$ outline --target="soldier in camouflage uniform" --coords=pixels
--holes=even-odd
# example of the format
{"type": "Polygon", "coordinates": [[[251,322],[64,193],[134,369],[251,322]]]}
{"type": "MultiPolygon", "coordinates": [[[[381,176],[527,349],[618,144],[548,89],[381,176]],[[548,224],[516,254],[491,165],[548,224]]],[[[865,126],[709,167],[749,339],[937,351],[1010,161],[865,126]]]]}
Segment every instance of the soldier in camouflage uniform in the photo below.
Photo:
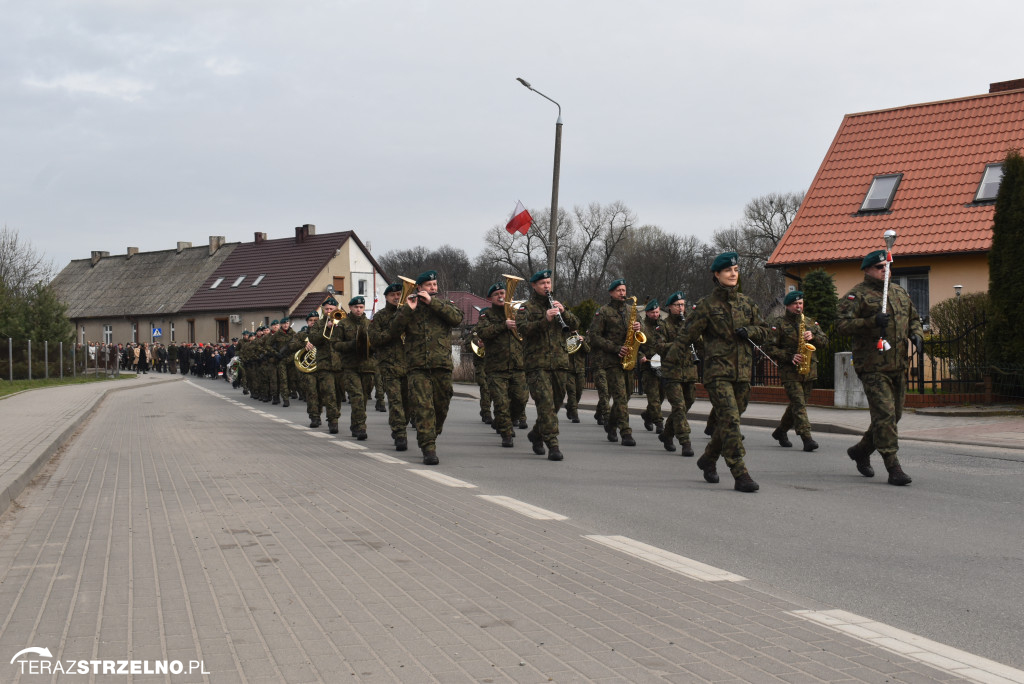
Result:
{"type": "Polygon", "coordinates": [[[366,423],[366,407],[370,393],[373,388],[373,378],[375,370],[375,363],[369,352],[368,322],[365,316],[365,300],[363,296],[356,296],[350,299],[348,316],[341,323],[333,338],[333,346],[341,358],[341,372],[344,377],[344,386],[348,389],[351,416],[350,423],[351,434],[359,440],[367,440],[366,423]]]}
{"type": "MultiPolygon", "coordinates": [[[[337,299],[330,297],[322,304],[323,317],[315,323],[309,332],[309,340],[307,348],[316,347],[316,389],[318,398],[326,413],[330,434],[338,434],[338,421],[340,414],[337,398],[337,376],[341,370],[340,356],[333,348],[332,340],[338,333],[332,317],[333,312],[338,309],[337,299]]],[[[316,419],[311,421],[310,427],[315,428],[320,426],[319,409],[316,419]]]]}
{"type": "Polygon", "coordinates": [[[749,341],[763,344],[768,334],[767,325],[754,302],[738,290],[739,273],[738,256],[734,251],[717,255],[711,267],[715,284],[713,292],[699,301],[695,310],[687,322],[682,341],[686,346],[702,337],[704,345],[704,384],[714,409],[717,421],[714,433],[697,465],[703,472],[706,482],[717,483],[719,479],[715,463],[721,453],[735,480],[734,489],[743,492],[755,492],[760,487],[750,476],[744,462],[745,451],[740,430],[740,417],[749,402],[753,347],[749,341]]]}
{"type": "Polygon", "coordinates": [[[418,444],[422,452],[424,465],[437,465],[439,461],[436,452],[436,437],[441,434],[453,392],[452,378],[453,364],[451,346],[451,329],[462,323],[463,313],[449,300],[438,297],[437,272],[432,270],[420,274],[415,281],[420,290],[410,296],[392,321],[391,332],[395,335],[405,334],[405,348],[410,399],[413,410],[418,444]]]}
{"type": "Polygon", "coordinates": [[[534,274],[529,280],[533,291],[530,297],[519,309],[516,316],[516,326],[524,340],[525,366],[528,385],[537,410],[537,421],[527,436],[536,454],[543,455],[545,443],[548,448],[548,460],[559,461],[564,459],[557,440],[559,434],[557,413],[565,397],[569,360],[559,315],[572,330],[579,326],[579,319],[560,302],[551,299],[551,271],[543,270],[534,274]]]}
{"type": "Polygon", "coordinates": [[[270,329],[266,326],[261,324],[257,329],[254,345],[252,361],[253,365],[253,378],[254,390],[252,394],[253,399],[265,402],[271,402],[270,387],[265,368],[265,362],[268,351],[268,341],[270,329]]]}
{"type": "Polygon", "coordinates": [[[402,284],[397,282],[389,285],[385,290],[385,307],[374,316],[370,323],[369,331],[371,348],[374,353],[378,367],[378,374],[388,399],[389,423],[397,451],[404,451],[408,448],[406,411],[409,403],[404,344],[400,335],[392,334],[391,329],[392,322],[402,304],[401,300],[402,284]]]}
{"type": "Polygon", "coordinates": [[[879,250],[866,255],[860,268],[865,272],[865,280],[854,286],[839,302],[837,329],[840,334],[851,336],[854,368],[864,387],[870,410],[871,424],[858,443],[848,449],[848,455],[856,462],[858,471],[867,478],[875,475],[870,463],[871,452],[878,450],[889,473],[888,484],[900,486],[910,484],[912,480],[902,469],[898,457],[898,437],[897,424],[901,417],[906,390],[906,375],[908,364],[906,341],[911,338],[918,347],[923,343],[923,326],[907,291],[894,282],[889,283],[886,313],[881,312],[886,258],[886,250],[879,250]],[[889,349],[878,350],[879,338],[888,343],[889,349]]]}
{"type": "Polygon", "coordinates": [[[383,378],[379,371],[375,373],[374,380],[374,388],[375,410],[379,412],[388,412],[385,403],[385,388],[383,378]]]}
{"type": "Polygon", "coordinates": [[[798,352],[800,344],[799,329],[803,319],[804,331],[804,342],[813,344],[820,354],[828,344],[828,338],[815,321],[805,318],[803,312],[804,304],[802,291],[790,291],[784,299],[786,314],[771,320],[771,331],[766,348],[767,353],[778,364],[780,378],[790,403],[772,435],[784,448],[793,446],[786,433],[793,428],[802,439],[804,451],[810,452],[818,448],[818,444],[811,435],[811,425],[807,416],[806,405],[810,398],[817,375],[817,356],[812,354],[810,369],[806,376],[799,373],[800,364],[804,362],[804,356],[798,352]]]}
{"type": "Polygon", "coordinates": [[[524,343],[517,338],[517,320],[507,318],[505,306],[506,288],[497,282],[488,289],[487,298],[491,303],[491,307],[481,311],[475,331],[485,345],[486,351],[484,359],[478,359],[477,363],[485,366],[489,392],[494,408],[493,422],[495,429],[502,439],[501,446],[510,448],[514,446],[513,416],[518,418],[529,398],[529,391],[524,366],[524,343]]]}
{"type": "Polygon", "coordinates": [[[609,392],[607,378],[604,367],[597,363],[598,354],[594,350],[591,336],[589,330],[585,338],[588,351],[588,359],[592,372],[595,386],[598,396],[594,417],[598,425],[605,426],[609,417],[609,392]]]}
{"type": "Polygon", "coordinates": [[[667,451],[675,451],[674,438],[678,438],[683,456],[690,457],[694,455],[690,439],[690,428],[686,414],[695,401],[695,384],[698,378],[694,350],[680,341],[685,328],[686,301],[682,292],[677,291],[667,297],[666,304],[669,315],[661,324],[655,349],[662,361],[661,367],[664,393],[672,409],[660,438],[667,451]]]}
{"type": "Polygon", "coordinates": [[[265,344],[266,344],[263,362],[264,370],[269,388],[269,392],[273,405],[280,405],[280,380],[279,376],[280,346],[287,341],[281,338],[280,327],[280,321],[275,318],[271,323],[265,344]]]}
{"type": "Polygon", "coordinates": [[[278,394],[274,398],[274,404],[278,403],[278,395],[281,399],[284,407],[290,407],[289,397],[288,366],[294,366],[289,350],[291,349],[295,334],[290,327],[290,320],[286,317],[279,321],[278,331],[273,335],[270,343],[273,350],[273,357],[271,361],[271,373],[276,376],[278,394]]]}
{"type": "MultiPolygon", "coordinates": [[[[482,422],[489,425],[493,422],[491,407],[493,402],[490,396],[488,379],[486,373],[486,360],[473,352],[469,356],[474,366],[474,378],[479,390],[479,398],[480,414],[482,422]]],[[[478,333],[476,325],[466,331],[461,340],[462,347],[472,349],[471,343],[476,345],[486,357],[485,347],[478,333]]]]}
{"type": "MultiPolygon", "coordinates": [[[[633,304],[626,301],[626,285],[624,279],[617,279],[609,285],[610,301],[596,312],[588,334],[597,365],[603,368],[607,378],[609,395],[612,403],[605,427],[608,440],[613,442],[618,439],[617,432],[621,434],[621,445],[632,447],[636,445],[628,420],[628,402],[634,370],[625,370],[622,366],[623,359],[629,351],[626,342],[630,314],[628,308],[633,304]]],[[[640,331],[642,325],[638,319],[632,325],[634,333],[640,331]]]]}
{"type": "MultiPolygon", "coordinates": [[[[319,424],[319,419],[321,411],[321,407],[318,397],[315,371],[311,373],[298,373],[300,391],[306,403],[306,410],[311,422],[319,424]]],[[[294,367],[294,354],[300,350],[306,350],[310,332],[319,319],[319,312],[313,311],[306,315],[306,327],[296,335],[290,350],[294,367]]]]}
{"type": "Polygon", "coordinates": [[[573,423],[580,423],[578,412],[579,402],[585,387],[587,360],[590,350],[589,342],[583,339],[579,350],[574,353],[569,354],[569,370],[567,376],[566,416],[573,423]]]}
{"type": "Polygon", "coordinates": [[[659,367],[663,360],[656,347],[658,339],[661,334],[661,309],[657,299],[653,299],[646,304],[641,328],[648,341],[640,346],[638,364],[640,369],[642,386],[647,400],[647,406],[641,415],[646,431],[651,431],[655,429],[658,435],[662,435],[664,424],[662,413],[663,392],[661,370],[652,363],[652,358],[657,354],[659,367]]]}

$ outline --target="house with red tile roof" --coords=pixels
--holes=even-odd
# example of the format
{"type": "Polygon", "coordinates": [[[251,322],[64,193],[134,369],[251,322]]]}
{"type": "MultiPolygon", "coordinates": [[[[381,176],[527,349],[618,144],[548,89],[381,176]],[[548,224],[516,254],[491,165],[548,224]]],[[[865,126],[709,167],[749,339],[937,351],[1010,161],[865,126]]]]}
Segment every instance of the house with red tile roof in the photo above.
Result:
{"type": "Polygon", "coordinates": [[[301,329],[306,314],[317,306],[332,292],[345,309],[352,295],[365,295],[368,311],[383,305],[387,276],[354,231],[317,234],[314,225],[296,226],[294,238],[268,239],[266,233],[256,231],[253,242],[226,243],[223,237],[211,236],[209,247],[193,248],[189,242],[179,243],[177,249],[144,253],[131,246],[125,256],[112,257],[106,252],[94,252],[91,259],[74,260],[53,280],[53,288],[65,305],[82,341],[193,343],[226,341],[241,336],[242,331],[286,316],[297,319],[294,326],[301,329]]]}
{"type": "Polygon", "coordinates": [[[885,248],[883,233],[892,229],[898,234],[893,250],[893,278],[908,290],[923,318],[932,304],[956,295],[954,286],[961,286],[964,293],[988,290],[988,252],[991,247],[995,197],[1001,177],[1001,162],[1009,149],[1024,149],[1024,79],[992,84],[988,94],[846,115],[794,219],[768,261],[768,267],[782,270],[790,287],[799,289],[800,279],[813,269],[822,268],[832,274],[840,295],[862,279],[860,264],[866,253],[885,248]]]}

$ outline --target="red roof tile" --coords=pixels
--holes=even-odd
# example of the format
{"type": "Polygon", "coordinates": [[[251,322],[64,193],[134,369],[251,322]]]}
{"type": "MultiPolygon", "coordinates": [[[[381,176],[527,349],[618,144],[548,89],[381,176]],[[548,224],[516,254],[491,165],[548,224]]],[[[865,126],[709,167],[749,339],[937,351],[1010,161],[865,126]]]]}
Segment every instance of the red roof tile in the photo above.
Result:
{"type": "Polygon", "coordinates": [[[972,202],[987,164],[1001,161],[1010,148],[1024,148],[1024,89],[845,116],[841,125],[794,220],[769,260],[769,266],[855,260],[875,249],[883,248],[882,234],[891,228],[898,233],[897,248],[901,256],[988,251],[991,245],[994,204],[972,202]],[[875,175],[903,173],[889,212],[857,214],[875,175]]]}

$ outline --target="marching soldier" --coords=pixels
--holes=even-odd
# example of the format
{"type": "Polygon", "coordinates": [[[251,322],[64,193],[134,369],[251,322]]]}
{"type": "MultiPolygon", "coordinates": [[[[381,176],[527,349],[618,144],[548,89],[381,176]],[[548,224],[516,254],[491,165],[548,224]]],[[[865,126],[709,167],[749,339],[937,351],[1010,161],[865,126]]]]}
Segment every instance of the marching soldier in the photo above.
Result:
{"type": "Polygon", "coordinates": [[[579,423],[578,407],[585,386],[587,362],[590,350],[589,342],[584,339],[579,350],[574,353],[569,354],[569,367],[567,378],[566,416],[573,423],[579,423]]]}
{"type": "Polygon", "coordinates": [[[771,332],[766,348],[769,354],[778,364],[780,378],[786,391],[789,402],[786,410],[772,436],[783,447],[793,446],[786,433],[793,428],[801,438],[804,451],[810,452],[818,448],[818,443],[811,437],[811,426],[807,416],[806,405],[810,398],[817,375],[818,358],[811,354],[809,372],[802,374],[801,367],[807,360],[801,352],[803,344],[810,343],[818,349],[824,349],[828,343],[827,337],[818,324],[805,318],[803,292],[791,291],[784,297],[785,314],[771,321],[771,332]]]}
{"type": "Polygon", "coordinates": [[[437,465],[436,438],[442,431],[454,390],[452,384],[453,363],[451,349],[451,329],[459,325],[463,318],[463,313],[453,302],[438,296],[437,272],[432,270],[420,274],[415,281],[420,291],[411,294],[392,321],[391,330],[393,335],[405,334],[405,348],[410,399],[414,412],[417,441],[423,455],[424,465],[437,465]]]}
{"type": "MultiPolygon", "coordinates": [[[[332,314],[338,307],[338,302],[330,296],[322,305],[323,317],[314,323],[309,332],[308,350],[316,349],[316,390],[318,398],[326,413],[330,434],[338,434],[338,421],[340,414],[337,398],[337,376],[341,369],[340,357],[333,347],[332,340],[337,333],[332,314]]],[[[310,424],[311,429],[320,426],[319,410],[316,417],[310,424]]]]}
{"type": "MultiPolygon", "coordinates": [[[[474,378],[479,390],[479,401],[481,421],[491,426],[493,420],[491,408],[492,400],[490,396],[485,359],[474,352],[469,355],[474,367],[474,378]]],[[[476,344],[479,349],[483,350],[485,346],[478,333],[479,320],[477,325],[467,330],[463,336],[462,341],[463,348],[468,347],[472,348],[471,343],[476,344]]]]}
{"type": "Polygon", "coordinates": [[[682,343],[681,338],[685,328],[686,301],[682,292],[678,291],[670,294],[666,301],[669,315],[662,323],[656,348],[662,362],[661,368],[665,395],[672,409],[660,438],[667,451],[675,451],[674,438],[678,438],[682,455],[686,457],[694,456],[690,438],[690,428],[686,414],[695,401],[695,384],[698,378],[694,348],[682,343]]]}
{"type": "MultiPolygon", "coordinates": [[[[299,386],[306,403],[306,410],[309,418],[311,427],[319,427],[320,421],[321,405],[318,398],[315,370],[313,373],[300,373],[299,386]]],[[[306,327],[297,334],[291,350],[292,357],[300,350],[304,351],[313,346],[308,339],[313,326],[319,321],[319,312],[313,311],[306,315],[306,327]]]]}
{"type": "Polygon", "coordinates": [[[657,299],[653,299],[646,304],[642,329],[648,342],[640,346],[640,354],[643,359],[639,362],[642,386],[647,400],[647,407],[641,415],[646,430],[651,431],[655,429],[658,435],[663,434],[662,404],[663,400],[662,381],[659,369],[653,366],[652,359],[654,355],[659,355],[659,364],[663,361],[663,357],[657,353],[657,341],[661,334],[661,309],[657,299]]]}
{"type": "MultiPolygon", "coordinates": [[[[631,390],[632,370],[626,371],[621,364],[630,350],[626,344],[627,334],[630,328],[628,321],[630,313],[627,309],[631,305],[626,302],[627,287],[624,279],[616,279],[609,286],[610,302],[596,311],[589,333],[591,346],[597,356],[596,363],[603,368],[607,378],[611,407],[605,426],[608,441],[616,441],[621,433],[621,445],[631,447],[636,445],[628,420],[628,401],[631,390]]],[[[635,319],[631,327],[634,333],[640,331],[642,325],[635,319]]]]}
{"type": "Polygon", "coordinates": [[[595,388],[598,396],[594,417],[598,425],[605,426],[609,417],[609,404],[610,398],[606,372],[604,367],[598,362],[599,355],[595,350],[589,329],[585,338],[588,351],[588,361],[593,375],[595,388]]]}
{"type": "Polygon", "coordinates": [[[524,343],[517,338],[517,321],[507,317],[505,305],[506,289],[501,283],[490,285],[487,296],[492,306],[481,311],[475,331],[486,346],[485,358],[477,360],[478,365],[484,366],[489,390],[488,394],[493,402],[494,410],[493,422],[495,429],[502,439],[501,446],[510,448],[514,446],[513,417],[518,418],[530,396],[524,366],[524,343]]]}
{"type": "Polygon", "coordinates": [[[516,326],[524,340],[525,367],[530,393],[536,405],[537,421],[528,435],[536,454],[543,455],[545,443],[548,448],[548,459],[556,462],[564,459],[559,447],[557,413],[565,397],[569,361],[561,319],[573,330],[580,324],[575,315],[551,297],[551,270],[541,270],[530,278],[533,294],[517,311],[516,326]]]}
{"type": "Polygon", "coordinates": [[[370,345],[368,333],[368,322],[365,316],[365,300],[363,296],[356,296],[350,299],[348,317],[342,320],[332,345],[338,352],[341,358],[341,371],[349,397],[351,419],[350,424],[351,434],[359,440],[367,440],[366,423],[366,407],[373,384],[375,364],[370,352],[370,345]]]}
{"type": "Polygon", "coordinates": [[[410,406],[408,392],[404,344],[400,335],[391,333],[392,322],[402,304],[401,300],[402,284],[397,282],[389,285],[385,290],[385,307],[374,316],[369,325],[370,344],[376,358],[379,376],[388,400],[389,424],[397,451],[404,451],[408,449],[407,432],[408,421],[406,412],[410,406]]]}
{"type": "MultiPolygon", "coordinates": [[[[277,389],[284,407],[290,407],[289,395],[290,391],[288,381],[288,367],[294,367],[289,349],[290,351],[295,333],[290,329],[290,319],[286,317],[279,321],[278,331],[272,336],[271,345],[273,352],[270,369],[276,380],[277,389]]],[[[278,396],[275,394],[274,403],[278,402],[278,396]]]]}
{"type": "Polygon", "coordinates": [[[707,482],[716,483],[720,480],[716,470],[716,462],[721,453],[735,480],[734,489],[748,493],[757,491],[760,487],[750,476],[744,462],[745,453],[740,430],[740,416],[746,409],[749,399],[753,348],[749,341],[764,343],[768,332],[764,319],[752,300],[738,291],[739,271],[738,256],[734,251],[717,255],[711,267],[715,284],[713,292],[700,300],[688,321],[682,342],[688,346],[703,336],[704,350],[704,383],[714,408],[716,419],[715,431],[702,456],[697,462],[707,482]]]}
{"type": "Polygon", "coordinates": [[[882,313],[882,296],[885,278],[886,250],[879,250],[869,254],[863,259],[861,267],[865,274],[864,281],[854,286],[839,302],[837,329],[840,334],[851,335],[854,368],[863,385],[869,404],[871,424],[858,443],[848,449],[848,455],[856,462],[857,470],[867,478],[875,474],[870,462],[870,455],[877,448],[889,473],[888,484],[906,486],[913,480],[902,470],[898,457],[898,437],[897,424],[901,418],[906,390],[906,373],[907,365],[906,340],[911,339],[919,348],[923,341],[923,326],[908,293],[896,283],[889,282],[887,310],[882,313]],[[888,343],[888,348],[879,349],[879,338],[888,343]]]}

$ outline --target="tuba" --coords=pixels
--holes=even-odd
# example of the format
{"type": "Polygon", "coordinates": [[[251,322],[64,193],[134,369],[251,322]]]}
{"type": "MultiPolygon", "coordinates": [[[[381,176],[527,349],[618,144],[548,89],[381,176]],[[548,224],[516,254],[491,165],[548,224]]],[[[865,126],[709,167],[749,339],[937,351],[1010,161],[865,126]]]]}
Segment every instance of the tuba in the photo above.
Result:
{"type": "Polygon", "coordinates": [[[804,340],[805,329],[805,316],[801,313],[800,323],[798,330],[798,338],[797,353],[802,355],[803,359],[801,363],[798,367],[798,373],[803,376],[807,376],[811,370],[812,360],[813,354],[816,349],[814,345],[804,340]]]}
{"type": "MultiPolygon", "coordinates": [[[[509,274],[502,274],[506,279],[506,293],[504,306],[505,310],[506,319],[510,319],[514,320],[516,317],[517,308],[511,300],[517,286],[523,279],[509,274]]],[[[524,341],[518,330],[512,330],[513,334],[518,341],[524,341]]],[[[482,356],[482,354],[477,355],[482,356]]]]}
{"type": "Polygon", "coordinates": [[[637,318],[637,309],[636,304],[637,298],[635,296],[625,298],[632,303],[629,306],[629,315],[627,325],[627,332],[624,346],[628,347],[628,351],[621,361],[623,370],[633,370],[636,365],[638,353],[640,345],[646,343],[647,339],[645,334],[641,331],[634,331],[633,326],[637,318]]]}

